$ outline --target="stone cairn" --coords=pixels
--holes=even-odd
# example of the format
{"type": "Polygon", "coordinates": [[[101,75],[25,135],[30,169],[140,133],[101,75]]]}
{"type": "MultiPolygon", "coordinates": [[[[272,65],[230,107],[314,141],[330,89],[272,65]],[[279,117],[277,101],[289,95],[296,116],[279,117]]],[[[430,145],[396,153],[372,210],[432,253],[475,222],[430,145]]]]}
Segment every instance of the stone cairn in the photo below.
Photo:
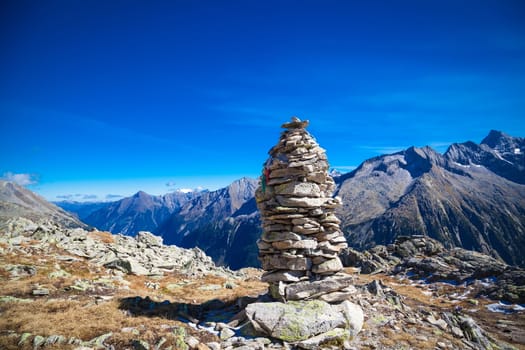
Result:
{"type": "Polygon", "coordinates": [[[340,272],[343,268],[339,255],[340,251],[347,247],[347,242],[339,227],[340,221],[335,214],[335,209],[342,203],[338,197],[332,197],[336,185],[328,172],[329,166],[325,152],[305,128],[310,123],[293,116],[291,121],[282,125],[283,130],[279,142],[269,152],[269,158],[264,165],[259,187],[256,192],[256,201],[261,214],[263,232],[261,238],[258,242],[259,258],[265,271],[261,279],[269,283],[271,296],[279,300],[297,300],[317,298],[331,302],[343,300],[349,291],[351,276],[340,272]]]}

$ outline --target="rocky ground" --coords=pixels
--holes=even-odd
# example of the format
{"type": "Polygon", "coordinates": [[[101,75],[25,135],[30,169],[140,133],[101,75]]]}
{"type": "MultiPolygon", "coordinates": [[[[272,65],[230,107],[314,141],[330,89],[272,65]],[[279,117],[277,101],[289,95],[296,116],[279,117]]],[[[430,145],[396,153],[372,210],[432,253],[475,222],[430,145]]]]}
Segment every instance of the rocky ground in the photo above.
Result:
{"type": "MultiPolygon", "coordinates": [[[[248,316],[246,305],[267,301],[267,284],[259,281],[263,271],[254,269],[235,271],[217,267],[198,249],[188,250],[163,245],[159,238],[145,232],[134,238],[113,235],[103,232],[61,228],[51,223],[34,223],[26,219],[12,219],[0,224],[0,349],[317,349],[525,349],[525,313],[519,303],[499,303],[498,299],[485,298],[478,285],[498,285],[492,277],[463,274],[463,279],[445,282],[429,278],[429,270],[415,263],[430,258],[421,252],[427,249],[409,250],[413,265],[402,265],[409,260],[391,253],[396,249],[386,247],[381,261],[371,273],[362,273],[367,265],[361,255],[361,274],[358,268],[347,268],[346,272],[352,276],[355,289],[347,298],[364,310],[364,322],[359,333],[343,338],[326,331],[321,339],[298,342],[288,342],[265,335],[253,328],[248,316]]],[[[433,254],[433,266],[441,266],[446,252],[438,247],[439,253],[433,254]]],[[[519,283],[511,278],[516,288],[506,294],[519,296],[519,283]]],[[[369,261],[378,261],[379,252],[368,254],[369,261]]],[[[454,259],[448,258],[448,268],[454,259]]]]}

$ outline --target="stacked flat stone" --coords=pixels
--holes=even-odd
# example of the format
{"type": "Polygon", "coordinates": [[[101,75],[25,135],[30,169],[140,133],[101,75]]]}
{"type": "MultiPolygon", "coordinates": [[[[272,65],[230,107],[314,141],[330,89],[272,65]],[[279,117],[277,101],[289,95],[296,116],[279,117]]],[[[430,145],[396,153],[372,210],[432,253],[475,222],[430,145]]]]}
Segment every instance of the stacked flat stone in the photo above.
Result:
{"type": "Polygon", "coordinates": [[[291,121],[282,125],[283,131],[279,141],[269,152],[270,157],[264,165],[261,183],[256,192],[257,204],[261,214],[263,233],[258,243],[260,261],[265,272],[262,279],[282,291],[283,284],[292,284],[297,282],[322,280],[339,272],[343,267],[338,255],[347,245],[346,239],[339,227],[340,221],[335,214],[335,209],[341,204],[339,198],[333,198],[335,184],[328,172],[329,166],[325,152],[305,128],[310,123],[293,117],[291,121]]]}

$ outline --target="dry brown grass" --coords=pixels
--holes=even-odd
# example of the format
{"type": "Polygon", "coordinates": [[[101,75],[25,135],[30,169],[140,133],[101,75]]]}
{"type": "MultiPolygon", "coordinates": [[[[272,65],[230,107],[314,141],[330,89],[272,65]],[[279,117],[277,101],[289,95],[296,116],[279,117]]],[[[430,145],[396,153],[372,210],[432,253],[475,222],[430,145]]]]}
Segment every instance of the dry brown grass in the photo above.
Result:
{"type": "Polygon", "coordinates": [[[127,276],[127,280],[131,282],[130,287],[135,296],[148,297],[156,297],[156,299],[166,299],[183,303],[201,304],[214,299],[218,299],[224,302],[229,302],[245,296],[256,296],[267,291],[268,285],[260,280],[247,278],[243,280],[230,280],[223,277],[208,275],[198,278],[189,278],[182,275],[172,274],[164,277],[160,280],[153,280],[145,276],[127,276]],[[146,287],[146,282],[155,282],[159,284],[159,290],[153,290],[146,287]],[[216,285],[221,287],[215,290],[205,290],[208,285],[216,285]],[[232,289],[225,287],[230,283],[236,284],[232,289]]]}
{"type": "MultiPolygon", "coordinates": [[[[114,300],[97,305],[87,300],[78,301],[70,300],[37,300],[31,303],[6,303],[3,308],[2,318],[0,322],[0,329],[9,329],[19,333],[30,332],[45,336],[60,334],[87,340],[109,332],[118,332],[123,328],[144,325],[155,326],[155,320],[145,317],[129,317],[120,309],[118,300],[114,300]]],[[[168,324],[175,321],[162,320],[162,324],[168,324]]]]}
{"type": "MultiPolygon", "coordinates": [[[[55,252],[44,254],[34,251],[30,254],[8,254],[0,255],[0,280],[2,287],[1,295],[35,300],[29,303],[7,302],[0,303],[0,349],[14,349],[25,348],[17,345],[21,334],[27,332],[40,336],[62,335],[68,338],[73,337],[87,341],[106,333],[114,333],[106,343],[112,344],[117,348],[129,348],[133,339],[145,340],[154,345],[162,337],[168,339],[164,346],[175,345],[175,337],[172,331],[172,327],[184,327],[188,334],[193,334],[202,341],[217,341],[216,337],[209,333],[200,333],[175,319],[173,310],[130,316],[129,311],[122,307],[121,300],[138,296],[158,301],[169,300],[171,310],[179,304],[199,305],[211,300],[218,299],[227,303],[243,296],[253,296],[266,292],[267,284],[260,282],[255,269],[251,277],[241,280],[229,280],[223,277],[207,276],[200,278],[191,278],[181,275],[171,274],[159,279],[142,276],[126,275],[125,279],[129,282],[129,290],[118,289],[108,292],[114,296],[110,301],[97,304],[94,293],[65,289],[79,279],[91,281],[106,275],[105,269],[90,266],[86,260],[70,261],[58,261],[54,256],[68,254],[55,247],[55,252]],[[36,275],[12,279],[9,273],[1,267],[8,264],[36,266],[36,275]],[[36,285],[50,290],[50,296],[35,297],[31,294],[36,285]],[[57,265],[72,276],[51,279],[48,274],[57,270],[57,265]],[[146,286],[146,282],[159,283],[159,289],[151,289],[146,286]],[[217,285],[222,286],[217,290],[205,290],[201,286],[217,285]],[[227,281],[235,284],[232,289],[225,288],[227,281]],[[168,289],[169,284],[180,285],[180,288],[168,289]],[[123,331],[127,328],[135,329],[134,333],[123,331]]],[[[110,236],[103,232],[90,233],[97,239],[109,241],[110,236]]],[[[62,345],[46,345],[46,349],[70,349],[75,348],[62,345]]],[[[26,344],[26,349],[33,348],[26,344]]]]}
{"type": "MultiPolygon", "coordinates": [[[[171,331],[172,327],[186,327],[182,322],[161,317],[141,316],[131,317],[126,314],[125,310],[121,310],[119,300],[115,299],[98,305],[86,298],[80,301],[72,300],[37,300],[31,303],[3,303],[2,308],[2,317],[0,321],[0,334],[6,334],[8,330],[20,334],[28,332],[46,337],[55,334],[78,338],[86,341],[107,333],[112,332],[113,334],[107,342],[116,345],[129,346],[133,339],[140,339],[153,343],[157,342],[163,336],[174,342],[174,338],[171,331]],[[127,327],[135,328],[139,335],[124,331],[127,327]]],[[[0,342],[5,347],[14,345],[12,340],[5,338],[0,342]]],[[[216,340],[213,335],[207,335],[209,341],[216,340]]],[[[187,333],[198,333],[188,328],[187,333]]]]}
{"type": "Polygon", "coordinates": [[[114,243],[115,241],[114,235],[112,233],[103,231],[91,231],[93,232],[89,232],[87,236],[95,240],[105,243],[114,243]]]}

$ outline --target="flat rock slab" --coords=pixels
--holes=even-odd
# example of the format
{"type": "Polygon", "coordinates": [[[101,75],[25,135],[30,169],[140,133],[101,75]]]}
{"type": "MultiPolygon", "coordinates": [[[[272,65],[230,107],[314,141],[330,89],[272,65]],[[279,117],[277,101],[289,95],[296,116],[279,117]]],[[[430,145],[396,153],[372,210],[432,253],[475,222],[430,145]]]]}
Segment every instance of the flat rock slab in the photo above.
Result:
{"type": "Polygon", "coordinates": [[[291,284],[286,287],[285,296],[286,300],[301,300],[311,298],[315,298],[325,294],[341,290],[353,284],[353,277],[349,275],[337,276],[338,275],[332,277],[317,281],[312,282],[308,281],[295,283],[291,284]]]}
{"type": "Polygon", "coordinates": [[[293,301],[286,303],[275,302],[267,303],[255,303],[251,304],[246,307],[246,314],[255,330],[269,336],[288,342],[296,342],[305,340],[311,338],[339,327],[345,327],[347,323],[344,314],[324,301],[316,300],[311,301],[293,301]]]}
{"type": "Polygon", "coordinates": [[[336,344],[342,344],[346,340],[348,340],[351,336],[349,329],[340,328],[336,328],[329,331],[308,339],[300,342],[296,343],[297,347],[308,350],[316,350],[322,347],[322,345],[329,342],[336,344]]]}

